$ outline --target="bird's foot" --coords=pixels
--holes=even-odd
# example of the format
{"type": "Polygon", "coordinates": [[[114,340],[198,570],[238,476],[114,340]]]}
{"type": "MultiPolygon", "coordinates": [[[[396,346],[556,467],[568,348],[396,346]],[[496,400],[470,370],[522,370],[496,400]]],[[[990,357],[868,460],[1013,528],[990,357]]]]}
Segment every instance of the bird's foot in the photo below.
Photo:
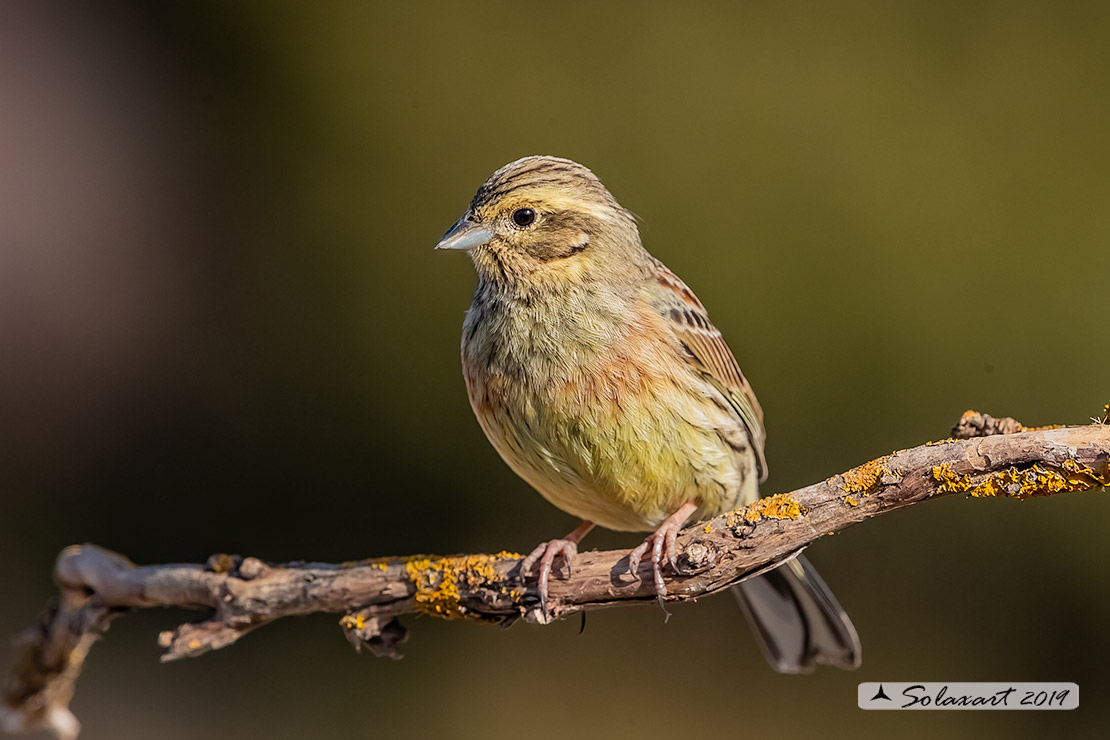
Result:
{"type": "Polygon", "coordinates": [[[637,547],[629,553],[629,572],[633,577],[637,577],[640,563],[645,555],[650,551],[653,568],[654,584],[660,606],[669,618],[669,614],[664,605],[664,600],[667,594],[667,590],[662,571],[664,561],[671,565],[672,570],[677,570],[676,563],[677,554],[676,537],[687,519],[697,508],[693,502],[687,502],[661,524],[657,530],[650,535],[637,547]]]}
{"type": "Polygon", "coordinates": [[[522,561],[520,570],[522,581],[526,578],[534,566],[538,563],[539,569],[537,589],[540,601],[540,609],[546,617],[547,611],[548,581],[557,556],[563,555],[566,569],[566,577],[570,578],[570,559],[578,553],[577,545],[593,527],[593,523],[584,521],[581,525],[565,537],[541,543],[522,561]]]}

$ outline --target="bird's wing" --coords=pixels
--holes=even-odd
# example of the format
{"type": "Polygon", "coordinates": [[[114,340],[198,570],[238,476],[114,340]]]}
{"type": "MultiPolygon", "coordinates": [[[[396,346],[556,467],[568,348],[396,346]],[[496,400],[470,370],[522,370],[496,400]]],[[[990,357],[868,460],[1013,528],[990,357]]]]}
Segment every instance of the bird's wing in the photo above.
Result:
{"type": "Polygon", "coordinates": [[[725,398],[744,424],[756,453],[760,483],[767,478],[767,467],[764,450],[765,435],[762,410],[750,385],[742,373],[734,356],[719,330],[712,324],[703,305],[689,287],[658,260],[654,260],[656,265],[655,275],[644,287],[646,298],[664,319],[684,349],[688,360],[725,398]]]}

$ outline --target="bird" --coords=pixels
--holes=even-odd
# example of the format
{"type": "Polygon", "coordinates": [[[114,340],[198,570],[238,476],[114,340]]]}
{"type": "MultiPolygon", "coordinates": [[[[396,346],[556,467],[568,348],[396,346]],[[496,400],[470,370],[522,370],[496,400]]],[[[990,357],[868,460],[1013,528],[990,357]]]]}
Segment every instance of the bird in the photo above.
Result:
{"type": "MultiPolygon", "coordinates": [[[[655,589],[662,605],[666,592],[664,567],[675,567],[677,534],[690,519],[703,520],[759,499],[758,485],[767,478],[763,412],[734,355],[693,290],[642,246],[636,217],[623,207],[590,169],[574,161],[552,156],[527,156],[499,168],[477,190],[465,212],[437,243],[436,249],[468,253],[479,281],[462,327],[461,360],[469,400],[481,428],[506,465],[550,502],[582,523],[566,536],[541,543],[521,563],[525,578],[538,565],[537,590],[544,611],[551,573],[559,557],[568,562],[593,527],[650,534],[629,555],[629,571],[635,578],[642,558],[650,557],[655,589]]],[[[801,556],[733,587],[770,667],[784,673],[810,672],[817,663],[851,669],[860,665],[860,642],[853,624],[812,565],[801,556]]]]}

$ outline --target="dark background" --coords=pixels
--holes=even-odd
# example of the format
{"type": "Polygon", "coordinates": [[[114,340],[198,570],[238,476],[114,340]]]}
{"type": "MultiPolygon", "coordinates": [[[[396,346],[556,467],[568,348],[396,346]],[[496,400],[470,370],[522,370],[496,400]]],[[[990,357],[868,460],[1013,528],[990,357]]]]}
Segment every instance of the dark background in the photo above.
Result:
{"type": "MultiPolygon", "coordinates": [[[[645,244],[696,289],[735,350],[768,415],[769,493],[805,485],[892,450],[943,437],[966,407],[1035,423],[1085,423],[1110,400],[1107,290],[1110,222],[1110,14],[1106,5],[989,3],[488,3],[484,4],[228,2],[68,4],[8,1],[0,9],[0,636],[29,624],[53,591],[50,566],[60,547],[91,540],[143,562],[192,561],[226,550],[275,560],[525,549],[574,525],[505,468],[474,423],[458,369],[459,329],[475,280],[467,258],[430,249],[493,169],[527,153],[564,155],[588,164],[642,221],[645,244]]],[[[413,620],[407,659],[396,663],[353,654],[331,616],[282,621],[203,659],[159,666],[156,633],[196,614],[151,612],[120,619],[91,655],[74,704],[89,738],[528,737],[934,737],[943,732],[992,737],[1092,736],[1110,723],[1110,595],[1105,580],[1110,501],[1097,492],[1023,502],[950,499],[900,512],[817,543],[809,552],[852,615],[866,646],[861,670],[783,678],[768,671],[730,597],[679,607],[668,624],[650,607],[594,613],[581,637],[576,619],[541,630],[413,620]],[[1084,692],[1077,712],[862,713],[854,704],[861,680],[1076,680],[1084,692]]],[[[600,532],[587,547],[632,546],[636,537],[600,532]]]]}

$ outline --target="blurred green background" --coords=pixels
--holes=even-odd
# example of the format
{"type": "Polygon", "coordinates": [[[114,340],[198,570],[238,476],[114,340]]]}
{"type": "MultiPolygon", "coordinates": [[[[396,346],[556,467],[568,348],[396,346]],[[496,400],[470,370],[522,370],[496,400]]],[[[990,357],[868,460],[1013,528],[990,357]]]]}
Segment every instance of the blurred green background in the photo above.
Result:
{"type": "MultiPolygon", "coordinates": [[[[431,249],[493,169],[524,154],[555,154],[585,162],[642,220],[645,245],[694,287],[733,346],[768,415],[770,493],[813,482],[894,449],[942,437],[967,407],[1032,423],[1086,423],[1110,398],[1107,279],[1110,268],[1110,11],[1106,4],[933,3],[345,3],[237,2],[65,4],[27,1],[0,4],[0,636],[16,634],[52,595],[51,561],[63,545],[91,540],[143,562],[199,561],[220,550],[279,560],[526,549],[573,526],[500,463],[471,416],[458,366],[459,329],[475,280],[468,259],[431,249]]],[[[197,614],[158,611],[122,618],[92,653],[74,703],[89,738],[528,737],[934,737],[941,733],[992,737],[1095,736],[1109,723],[1110,591],[1105,586],[1110,500],[1098,493],[1024,502],[943,499],[822,540],[809,553],[854,619],[865,645],[862,669],[784,678],[768,671],[729,596],[678,607],[667,625],[655,608],[614,610],[540,629],[412,620],[406,660],[396,663],[353,654],[331,616],[279,622],[227,650],[178,664],[159,665],[155,634],[197,614]],[[1076,680],[1084,698],[1077,712],[862,713],[854,704],[862,680],[1076,680]]],[[[598,532],[588,547],[632,546],[636,537],[598,532]]]]}

